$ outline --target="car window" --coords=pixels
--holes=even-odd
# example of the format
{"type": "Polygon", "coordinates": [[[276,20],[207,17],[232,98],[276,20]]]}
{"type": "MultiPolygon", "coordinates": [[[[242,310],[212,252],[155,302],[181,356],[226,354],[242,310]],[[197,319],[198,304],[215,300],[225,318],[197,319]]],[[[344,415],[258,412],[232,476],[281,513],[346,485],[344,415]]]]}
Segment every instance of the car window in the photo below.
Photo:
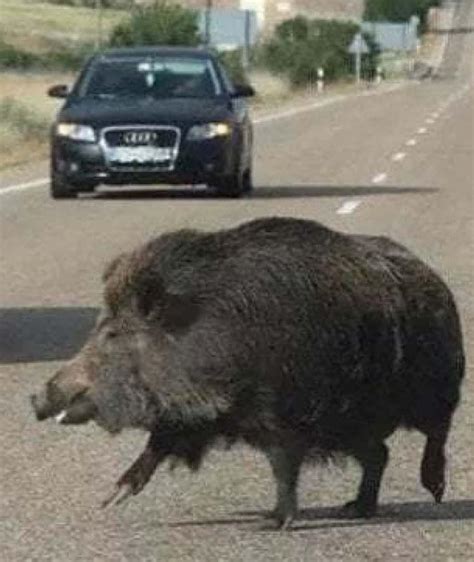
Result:
{"type": "Polygon", "coordinates": [[[214,97],[221,94],[221,87],[212,61],[204,59],[162,57],[151,59],[117,59],[97,62],[91,66],[79,88],[79,96],[120,97],[146,97],[150,96],[160,98],[198,97],[203,98],[214,97]]]}

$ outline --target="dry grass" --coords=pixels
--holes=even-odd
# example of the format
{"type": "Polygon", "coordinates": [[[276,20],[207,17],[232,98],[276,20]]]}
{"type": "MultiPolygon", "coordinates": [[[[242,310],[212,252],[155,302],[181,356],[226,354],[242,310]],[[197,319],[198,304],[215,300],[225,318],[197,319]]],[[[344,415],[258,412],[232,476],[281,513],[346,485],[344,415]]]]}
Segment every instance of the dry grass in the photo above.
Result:
{"type": "MultiPolygon", "coordinates": [[[[5,42],[25,51],[38,52],[46,49],[55,43],[71,44],[71,42],[94,42],[97,30],[97,20],[94,9],[56,5],[34,0],[0,0],[0,36],[5,42]]],[[[104,37],[108,35],[111,29],[126,16],[126,12],[113,10],[103,10],[103,27],[104,37]]]]}
{"type": "Polygon", "coordinates": [[[61,103],[61,102],[48,97],[46,91],[49,86],[59,83],[70,83],[74,79],[73,75],[43,73],[39,74],[32,74],[7,72],[0,74],[1,89],[0,94],[0,110],[2,114],[0,121],[0,144],[2,148],[0,155],[0,168],[22,163],[46,156],[47,152],[48,127],[61,103]]]}

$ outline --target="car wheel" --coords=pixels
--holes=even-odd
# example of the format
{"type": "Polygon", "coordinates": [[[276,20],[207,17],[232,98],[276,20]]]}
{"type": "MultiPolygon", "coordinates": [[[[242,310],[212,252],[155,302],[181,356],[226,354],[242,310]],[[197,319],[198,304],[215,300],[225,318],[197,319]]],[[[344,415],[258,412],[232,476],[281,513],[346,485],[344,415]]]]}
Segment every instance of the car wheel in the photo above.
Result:
{"type": "Polygon", "coordinates": [[[215,186],[219,195],[225,197],[234,198],[238,198],[245,194],[248,194],[253,190],[251,170],[247,170],[243,173],[239,171],[232,175],[223,179],[215,186]]]}
{"type": "Polygon", "coordinates": [[[75,198],[77,194],[76,190],[62,178],[56,174],[51,175],[50,192],[52,199],[58,199],[75,198]]]}
{"type": "Polygon", "coordinates": [[[249,167],[244,173],[243,178],[243,193],[247,195],[248,195],[252,192],[254,187],[253,184],[253,178],[252,171],[249,167]]]}
{"type": "Polygon", "coordinates": [[[61,176],[57,174],[53,174],[51,177],[50,192],[52,199],[67,199],[76,198],[79,192],[92,192],[96,186],[93,184],[86,183],[80,184],[72,184],[65,181],[61,176]]]}

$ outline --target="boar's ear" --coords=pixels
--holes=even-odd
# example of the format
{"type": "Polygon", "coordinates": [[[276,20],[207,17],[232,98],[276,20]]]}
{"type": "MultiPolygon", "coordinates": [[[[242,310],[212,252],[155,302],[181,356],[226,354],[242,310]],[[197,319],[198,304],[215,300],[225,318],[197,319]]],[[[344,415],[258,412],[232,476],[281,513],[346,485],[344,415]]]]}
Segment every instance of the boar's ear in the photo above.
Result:
{"type": "Polygon", "coordinates": [[[102,280],[105,286],[104,291],[104,295],[105,301],[112,311],[116,311],[120,305],[127,291],[130,281],[130,269],[129,265],[130,259],[130,254],[123,253],[117,257],[106,267],[102,277],[102,280]]]}
{"type": "Polygon", "coordinates": [[[106,283],[112,276],[118,272],[120,267],[122,267],[129,258],[129,254],[125,253],[121,253],[109,263],[106,266],[103,273],[102,278],[103,283],[106,283]]]}
{"type": "Polygon", "coordinates": [[[198,302],[189,295],[182,295],[167,293],[160,313],[160,322],[166,332],[178,332],[186,329],[190,326],[197,320],[200,311],[198,302]]]}
{"type": "Polygon", "coordinates": [[[198,303],[187,295],[181,295],[169,293],[162,293],[159,303],[150,293],[146,294],[141,293],[136,301],[137,307],[140,313],[150,321],[159,324],[166,332],[175,333],[186,329],[196,321],[199,315],[199,307],[198,303]]]}
{"type": "Polygon", "coordinates": [[[166,290],[162,281],[158,275],[154,274],[146,276],[142,274],[138,283],[134,288],[136,308],[140,314],[149,320],[154,321],[161,325],[166,331],[173,332],[183,330],[190,326],[197,319],[199,312],[199,306],[196,300],[190,295],[172,293],[166,290]]]}

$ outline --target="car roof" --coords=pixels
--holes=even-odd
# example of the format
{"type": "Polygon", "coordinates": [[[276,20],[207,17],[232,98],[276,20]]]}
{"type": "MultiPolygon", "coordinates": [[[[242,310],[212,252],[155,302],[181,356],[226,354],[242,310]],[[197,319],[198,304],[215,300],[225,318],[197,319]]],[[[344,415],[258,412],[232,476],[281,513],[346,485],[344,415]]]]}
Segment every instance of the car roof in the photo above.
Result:
{"type": "Polygon", "coordinates": [[[157,47],[132,47],[107,49],[96,55],[96,58],[110,60],[125,58],[137,58],[156,57],[165,55],[167,56],[188,58],[189,57],[207,59],[214,58],[214,54],[205,48],[187,47],[155,46],[157,47]]]}

